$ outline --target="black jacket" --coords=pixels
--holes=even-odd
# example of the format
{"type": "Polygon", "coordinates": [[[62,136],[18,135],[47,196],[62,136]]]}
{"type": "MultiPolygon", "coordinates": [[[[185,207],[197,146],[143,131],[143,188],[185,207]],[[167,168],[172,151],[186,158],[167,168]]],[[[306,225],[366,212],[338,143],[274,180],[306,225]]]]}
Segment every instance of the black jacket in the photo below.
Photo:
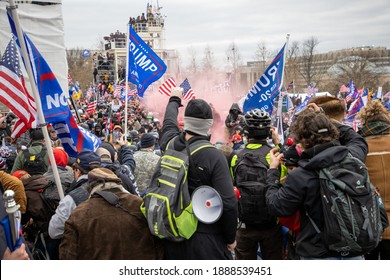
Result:
{"type": "MultiPolygon", "coordinates": [[[[218,259],[229,258],[226,245],[234,242],[237,225],[237,202],[233,188],[228,165],[226,158],[220,150],[207,148],[200,150],[191,157],[191,162],[188,177],[190,195],[199,185],[207,185],[212,187],[217,190],[221,197],[223,202],[223,212],[219,220],[213,224],[204,224],[199,221],[197,232],[188,240],[175,244],[175,242],[166,242],[170,254],[166,258],[187,259],[218,259]],[[203,247],[204,254],[195,252],[196,248],[201,252],[203,247]],[[209,237],[202,237],[205,233],[209,237]],[[212,250],[215,246],[217,250],[212,250]],[[198,242],[201,238],[201,244],[198,242]]],[[[175,139],[174,146],[176,150],[183,150],[185,147],[185,132],[179,132],[177,120],[178,109],[181,105],[181,100],[176,97],[171,97],[167,106],[164,119],[160,144],[164,152],[168,143],[174,136],[180,135],[175,139]]],[[[209,140],[205,136],[195,136],[188,140],[189,144],[202,139],[209,140]]]]}
{"type": "Polygon", "coordinates": [[[330,166],[337,162],[341,161],[350,153],[364,162],[365,157],[368,151],[367,145],[364,139],[350,128],[340,124],[338,128],[340,132],[340,140],[344,146],[338,141],[317,145],[303,152],[302,158],[299,162],[299,167],[289,173],[283,186],[279,184],[280,173],[278,169],[271,169],[268,171],[267,180],[268,189],[266,195],[268,207],[271,214],[282,217],[287,217],[292,215],[299,210],[301,217],[301,224],[300,233],[297,239],[296,251],[298,255],[305,257],[323,258],[333,256],[339,256],[334,253],[327,250],[320,236],[313,227],[306,214],[306,210],[309,215],[322,230],[323,226],[323,217],[321,203],[317,170],[324,167],[330,166]]]}

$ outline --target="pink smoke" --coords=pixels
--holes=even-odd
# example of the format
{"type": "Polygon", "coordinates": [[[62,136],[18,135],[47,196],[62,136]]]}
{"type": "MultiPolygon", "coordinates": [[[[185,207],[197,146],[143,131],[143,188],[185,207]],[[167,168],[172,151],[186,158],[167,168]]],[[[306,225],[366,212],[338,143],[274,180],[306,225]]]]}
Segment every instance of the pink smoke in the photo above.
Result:
{"type": "MultiPolygon", "coordinates": [[[[215,74],[215,77],[210,77],[210,75],[204,78],[195,79],[190,77],[188,79],[197,99],[203,99],[207,102],[212,104],[216,113],[214,116],[214,123],[211,132],[211,142],[214,143],[218,141],[226,143],[230,140],[227,132],[225,129],[225,120],[233,103],[237,103],[247,92],[247,89],[238,89],[239,86],[230,85],[230,87],[225,91],[219,91],[212,90],[216,85],[223,84],[227,80],[215,74]],[[219,115],[219,121],[217,118],[217,114],[219,115]],[[236,87],[236,91],[232,89],[236,87]]],[[[158,118],[162,124],[162,122],[164,117],[165,109],[169,99],[169,96],[161,95],[158,91],[158,86],[156,85],[153,92],[147,92],[144,97],[142,102],[144,103],[149,112],[154,112],[153,116],[158,118]]],[[[183,100],[183,106],[179,110],[178,120],[183,120],[184,111],[188,101],[183,100]]]]}

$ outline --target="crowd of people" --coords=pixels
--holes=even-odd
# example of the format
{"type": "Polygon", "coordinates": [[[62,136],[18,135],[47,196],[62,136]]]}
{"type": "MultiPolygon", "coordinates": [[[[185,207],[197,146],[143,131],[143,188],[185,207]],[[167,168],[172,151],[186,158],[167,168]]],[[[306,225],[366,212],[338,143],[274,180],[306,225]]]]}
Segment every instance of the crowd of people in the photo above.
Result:
{"type": "MultiPolygon", "coordinates": [[[[244,113],[235,102],[226,116],[222,116],[204,99],[192,99],[186,106],[183,120],[178,119],[183,89],[173,88],[162,121],[150,114],[140,99],[136,97],[129,99],[127,127],[125,128],[123,101],[111,94],[101,98],[93,112],[88,113],[84,110],[77,111],[80,125],[101,139],[102,143],[96,151],[84,150],[71,158],[65,151],[53,127],[48,128],[55,161],[64,194],[60,199],[41,128],[30,130],[17,139],[10,138],[14,117],[9,113],[0,117],[0,132],[3,142],[0,152],[0,175],[1,191],[13,190],[22,215],[23,245],[13,252],[5,245],[3,230],[0,252],[2,259],[223,259],[264,259],[269,260],[300,259],[390,259],[390,231],[383,222],[384,232],[377,247],[366,254],[346,255],[329,248],[316,228],[323,229],[325,222],[321,207],[319,169],[340,162],[350,155],[366,163],[370,180],[380,194],[388,217],[390,212],[390,184],[388,178],[390,159],[390,113],[379,100],[371,100],[358,115],[363,126],[357,131],[343,123],[346,111],[344,101],[334,97],[324,96],[312,98],[305,110],[296,116],[289,127],[286,123],[283,145],[269,113],[258,109],[244,113]],[[176,151],[186,150],[186,146],[197,141],[210,141],[210,132],[216,117],[225,119],[225,141],[212,143],[217,149],[203,149],[192,156],[188,168],[188,183],[190,195],[201,185],[211,186],[219,193],[223,204],[221,216],[217,222],[210,224],[199,222],[196,232],[186,241],[173,242],[153,236],[140,207],[160,158],[171,140],[176,151]],[[49,200],[42,196],[57,199],[57,205],[46,205],[49,200]],[[243,162],[250,166],[243,171],[243,162]]],[[[7,214],[1,201],[1,219],[7,214]]],[[[78,106],[86,110],[87,104],[79,101],[78,106]]]]}

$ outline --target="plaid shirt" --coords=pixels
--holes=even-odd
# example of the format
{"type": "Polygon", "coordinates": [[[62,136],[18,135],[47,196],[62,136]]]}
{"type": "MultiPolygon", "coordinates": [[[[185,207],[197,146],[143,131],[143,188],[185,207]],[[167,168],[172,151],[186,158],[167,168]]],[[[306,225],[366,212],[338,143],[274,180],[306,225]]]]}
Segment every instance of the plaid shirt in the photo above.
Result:
{"type": "Polygon", "coordinates": [[[376,121],[368,123],[367,124],[360,128],[361,129],[357,132],[364,137],[376,135],[381,135],[390,134],[390,124],[385,122],[379,121],[376,121]]]}

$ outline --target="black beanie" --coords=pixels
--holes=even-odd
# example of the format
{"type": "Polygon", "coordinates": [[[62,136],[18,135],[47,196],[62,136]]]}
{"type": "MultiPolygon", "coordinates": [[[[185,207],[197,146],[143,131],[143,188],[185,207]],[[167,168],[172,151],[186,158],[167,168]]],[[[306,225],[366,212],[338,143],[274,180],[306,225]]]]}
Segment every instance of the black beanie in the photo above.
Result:
{"type": "Polygon", "coordinates": [[[142,148],[146,148],[151,147],[155,145],[156,138],[150,133],[147,133],[143,134],[140,140],[140,147],[142,148]]]}
{"type": "Polygon", "coordinates": [[[184,115],[184,130],[193,134],[197,135],[208,136],[208,132],[212,125],[213,121],[212,109],[207,102],[201,99],[192,99],[187,105],[184,115]]]}
{"type": "Polygon", "coordinates": [[[213,117],[211,108],[208,103],[201,99],[192,99],[188,104],[185,110],[184,116],[202,119],[212,119],[213,117]]]}

